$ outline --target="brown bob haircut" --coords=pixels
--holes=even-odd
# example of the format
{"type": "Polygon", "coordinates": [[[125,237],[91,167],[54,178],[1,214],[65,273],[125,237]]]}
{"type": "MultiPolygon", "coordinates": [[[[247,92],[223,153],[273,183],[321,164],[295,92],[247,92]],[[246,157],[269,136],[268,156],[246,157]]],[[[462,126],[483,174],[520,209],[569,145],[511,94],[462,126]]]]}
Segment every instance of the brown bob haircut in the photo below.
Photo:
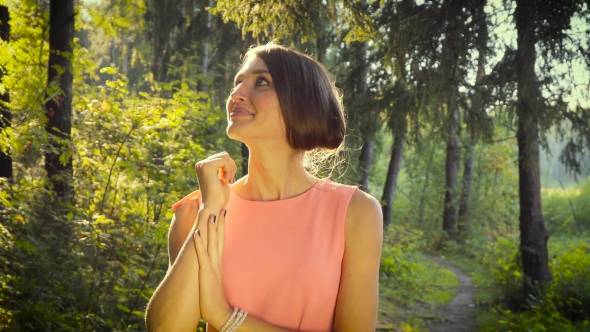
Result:
{"type": "Polygon", "coordinates": [[[246,54],[245,60],[252,56],[258,57],[264,61],[272,78],[285,124],[288,142],[294,148],[308,151],[320,148],[329,149],[337,149],[343,143],[346,130],[344,113],[340,94],[324,67],[311,57],[291,49],[273,43],[252,48],[246,54]]]}

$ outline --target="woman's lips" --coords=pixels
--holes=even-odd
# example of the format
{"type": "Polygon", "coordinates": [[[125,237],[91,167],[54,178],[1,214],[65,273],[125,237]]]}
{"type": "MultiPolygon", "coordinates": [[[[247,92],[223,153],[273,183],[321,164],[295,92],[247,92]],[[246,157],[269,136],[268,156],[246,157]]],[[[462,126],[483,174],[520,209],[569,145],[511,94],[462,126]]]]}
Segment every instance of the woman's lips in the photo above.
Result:
{"type": "Polygon", "coordinates": [[[252,113],[248,111],[244,108],[240,107],[234,107],[230,113],[230,117],[246,116],[250,116],[253,115],[252,113]]]}

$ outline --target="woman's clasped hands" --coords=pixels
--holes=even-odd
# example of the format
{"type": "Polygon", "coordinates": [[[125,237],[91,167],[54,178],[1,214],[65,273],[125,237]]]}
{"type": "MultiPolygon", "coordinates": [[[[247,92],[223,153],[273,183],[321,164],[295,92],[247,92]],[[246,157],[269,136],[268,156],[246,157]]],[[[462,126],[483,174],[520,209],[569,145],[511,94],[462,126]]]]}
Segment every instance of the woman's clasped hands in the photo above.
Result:
{"type": "Polygon", "coordinates": [[[226,322],[232,312],[224,296],[222,278],[222,257],[225,238],[225,218],[227,211],[225,207],[229,199],[229,184],[234,183],[237,167],[234,161],[225,151],[211,156],[203,161],[198,162],[195,166],[201,194],[202,205],[201,210],[210,213],[205,223],[197,225],[197,229],[193,234],[199,269],[199,301],[201,317],[217,330],[226,322]]]}
{"type": "Polygon", "coordinates": [[[195,247],[197,254],[199,266],[199,298],[201,317],[211,325],[219,329],[227,320],[231,314],[231,309],[224,296],[222,278],[222,259],[224,240],[225,220],[226,210],[223,210],[218,216],[212,215],[208,218],[207,226],[205,230],[198,229],[194,233],[195,247]],[[208,242],[206,246],[203,240],[203,232],[207,231],[208,242]]]}

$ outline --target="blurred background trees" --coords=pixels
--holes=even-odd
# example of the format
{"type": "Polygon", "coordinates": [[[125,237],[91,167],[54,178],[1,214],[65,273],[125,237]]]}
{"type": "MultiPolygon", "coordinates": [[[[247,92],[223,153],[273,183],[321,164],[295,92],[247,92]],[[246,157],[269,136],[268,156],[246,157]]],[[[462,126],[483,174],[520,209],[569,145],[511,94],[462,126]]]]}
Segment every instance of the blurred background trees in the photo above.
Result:
{"type": "MultiPolygon", "coordinates": [[[[0,181],[0,328],[11,330],[142,330],[144,306],[167,270],[166,239],[172,204],[197,187],[192,165],[210,154],[226,149],[246,172],[248,148],[225,137],[225,103],[243,54],[251,45],[274,40],[310,54],[324,64],[343,93],[348,116],[348,162],[339,166],[333,180],[355,185],[381,199],[385,228],[401,237],[403,228],[419,232],[424,250],[454,249],[477,256],[492,271],[511,271],[497,281],[523,295],[519,303],[536,308],[526,296],[553,278],[555,287],[583,287],[584,281],[554,275],[557,262],[561,272],[584,266],[572,258],[550,261],[549,234],[559,243],[580,237],[587,243],[590,218],[589,150],[590,146],[589,3],[579,0],[556,1],[412,0],[357,1],[135,0],[0,0],[0,181]],[[488,263],[505,260],[507,268],[488,263]]],[[[557,312],[572,324],[588,319],[588,298],[573,297],[576,304],[557,312]]],[[[504,312],[507,322],[518,322],[518,313],[504,312]]],[[[588,245],[575,249],[588,254],[588,245]]]]}

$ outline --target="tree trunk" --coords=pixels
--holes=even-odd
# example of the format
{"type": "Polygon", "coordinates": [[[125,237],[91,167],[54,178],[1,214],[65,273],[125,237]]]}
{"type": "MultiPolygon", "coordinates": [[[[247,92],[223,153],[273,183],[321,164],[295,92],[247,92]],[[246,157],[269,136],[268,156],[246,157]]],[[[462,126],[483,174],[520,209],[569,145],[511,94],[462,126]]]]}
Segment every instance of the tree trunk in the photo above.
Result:
{"type": "Polygon", "coordinates": [[[466,148],[466,154],[464,163],[463,178],[463,183],[460,202],[458,217],[458,221],[457,230],[459,235],[464,234],[468,227],[468,219],[471,201],[471,197],[473,174],[473,170],[475,158],[475,145],[474,141],[471,137],[469,144],[466,148]]]}
{"type": "Polygon", "coordinates": [[[73,42],[75,13],[73,0],[50,0],[49,35],[49,45],[50,51],[48,65],[48,86],[57,85],[61,91],[55,99],[47,101],[45,105],[48,120],[46,128],[50,138],[50,143],[57,152],[49,151],[45,153],[45,168],[54,190],[58,196],[65,200],[71,199],[71,186],[70,179],[72,175],[72,160],[70,156],[63,165],[59,160],[62,151],[67,147],[56,140],[71,140],[71,128],[72,112],[71,108],[72,96],[72,82],[73,78],[71,61],[72,51],[71,43],[73,42]],[[64,71],[59,74],[57,68],[64,71]]]}
{"type": "Polygon", "coordinates": [[[242,177],[247,175],[248,173],[249,153],[249,148],[243,143],[241,143],[241,147],[242,165],[242,177]]]}
{"type": "MultiPolygon", "coordinates": [[[[6,105],[10,101],[7,90],[4,94],[0,94],[0,132],[4,131],[4,128],[8,128],[11,126],[12,114],[6,105]]],[[[13,177],[13,173],[12,160],[8,152],[4,152],[0,150],[0,177],[5,178],[9,181],[12,181],[13,177]]],[[[0,6],[0,39],[6,42],[9,42],[10,28],[9,21],[10,19],[8,9],[6,6],[0,6]]],[[[4,68],[0,68],[0,82],[2,81],[2,77],[4,73],[4,68]]]]}
{"type": "Polygon", "coordinates": [[[463,81],[462,73],[459,71],[460,61],[464,54],[465,49],[461,49],[461,35],[467,32],[461,18],[463,11],[464,5],[462,1],[453,0],[445,1],[446,21],[448,25],[445,34],[445,40],[442,47],[441,62],[441,69],[443,81],[443,90],[446,95],[447,115],[447,138],[445,172],[446,181],[442,223],[442,229],[448,233],[451,239],[455,240],[457,233],[457,189],[459,165],[459,144],[458,140],[459,128],[459,91],[458,87],[459,83],[463,81]]]}
{"type": "Polygon", "coordinates": [[[459,162],[458,122],[459,121],[458,116],[459,111],[455,100],[448,104],[450,108],[449,113],[448,124],[447,122],[448,133],[446,151],[446,161],[445,168],[446,178],[445,201],[443,215],[443,223],[442,228],[449,234],[452,239],[456,239],[457,232],[456,228],[457,218],[456,195],[458,178],[459,162]]]}
{"type": "Polygon", "coordinates": [[[111,64],[115,65],[116,67],[116,51],[115,38],[113,37],[111,37],[111,41],[109,51],[110,60],[111,64]]]}
{"type": "Polygon", "coordinates": [[[317,61],[325,65],[326,47],[325,38],[326,40],[326,34],[322,33],[318,33],[318,35],[316,39],[316,45],[318,54],[317,55],[317,61]]]}
{"type": "Polygon", "coordinates": [[[368,186],[369,178],[372,162],[373,153],[374,147],[374,142],[373,138],[364,141],[364,143],[361,149],[361,153],[359,158],[361,175],[360,189],[366,192],[369,190],[368,186]]]}
{"type": "Polygon", "coordinates": [[[396,191],[398,175],[400,170],[403,156],[404,147],[406,132],[401,130],[396,132],[394,140],[387,174],[382,199],[383,225],[386,229],[391,222],[393,205],[396,191]]]}
{"type": "Polygon", "coordinates": [[[129,38],[125,36],[122,36],[123,55],[122,64],[122,72],[125,77],[129,76],[128,75],[128,67],[130,55],[130,52],[129,45],[130,47],[129,38]]]}
{"type": "MultiPolygon", "coordinates": [[[[473,102],[474,106],[472,111],[465,115],[466,130],[469,137],[466,149],[463,174],[463,181],[458,218],[458,235],[464,234],[468,228],[468,220],[471,203],[471,197],[473,178],[473,171],[475,159],[475,150],[476,142],[475,113],[480,114],[485,114],[482,92],[476,90],[473,102]]],[[[478,70],[476,78],[476,85],[481,82],[485,75],[486,55],[488,32],[486,19],[486,15],[484,11],[484,4],[482,3],[478,9],[478,42],[477,46],[478,52],[478,70]]]]}
{"type": "MultiPolygon", "coordinates": [[[[207,78],[208,72],[209,59],[210,47],[210,37],[212,29],[212,17],[211,12],[207,11],[207,20],[206,24],[207,30],[207,36],[204,41],[203,47],[202,62],[202,68],[203,76],[207,78]]],[[[199,87],[198,90],[200,91],[207,92],[207,84],[200,79],[198,83],[199,87]]],[[[213,1],[209,0],[208,5],[209,7],[213,7],[213,1]]]]}
{"type": "Polygon", "coordinates": [[[367,84],[366,79],[368,67],[366,58],[367,48],[367,43],[363,42],[356,45],[358,46],[355,56],[356,69],[353,72],[352,77],[354,81],[354,85],[355,91],[361,103],[358,103],[355,110],[357,119],[364,122],[360,124],[360,130],[363,142],[359,159],[360,173],[360,189],[368,193],[368,182],[371,170],[374,145],[374,130],[372,124],[373,119],[369,116],[361,115],[363,113],[371,114],[363,109],[365,105],[364,101],[367,95],[367,84]]]}
{"type": "MultiPolygon", "coordinates": [[[[542,106],[538,101],[541,94],[535,72],[535,67],[536,54],[535,50],[536,38],[535,34],[536,20],[536,7],[534,3],[527,0],[517,0],[514,14],[517,31],[516,71],[517,79],[517,103],[516,110],[518,118],[518,127],[517,132],[518,150],[519,191],[520,211],[519,221],[520,231],[520,248],[522,257],[523,273],[534,282],[548,283],[552,278],[548,264],[548,255],[547,242],[549,235],[545,227],[542,213],[541,200],[541,190],[539,160],[539,147],[538,110],[542,106]]],[[[525,280],[525,289],[529,289],[525,280]]]]}
{"type": "Polygon", "coordinates": [[[420,198],[419,213],[419,227],[422,227],[423,219],[424,215],[425,197],[427,188],[429,184],[429,177],[432,163],[435,152],[435,148],[433,146],[430,156],[426,171],[424,183],[421,194],[420,198]]]}

